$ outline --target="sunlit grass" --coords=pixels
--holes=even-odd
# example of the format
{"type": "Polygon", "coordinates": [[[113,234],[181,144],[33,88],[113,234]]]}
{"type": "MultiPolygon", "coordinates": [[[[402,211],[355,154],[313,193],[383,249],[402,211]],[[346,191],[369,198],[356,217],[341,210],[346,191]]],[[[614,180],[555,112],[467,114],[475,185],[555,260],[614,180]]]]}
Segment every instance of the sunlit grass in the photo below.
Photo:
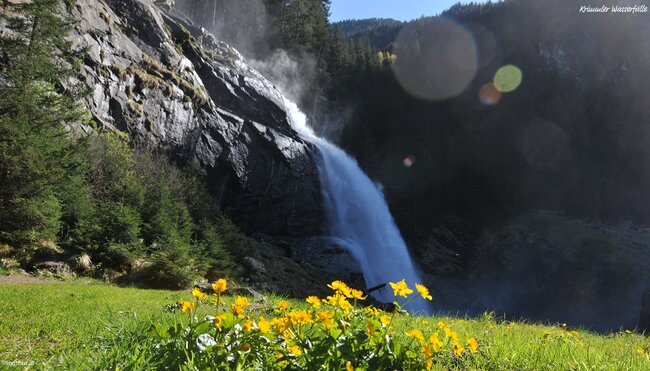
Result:
{"type": "Polygon", "coordinates": [[[103,341],[115,335],[109,324],[116,324],[125,329],[136,325],[136,318],[146,318],[161,314],[164,305],[182,298],[184,294],[180,292],[128,289],[99,285],[62,284],[50,285],[11,285],[0,285],[0,359],[3,363],[0,368],[8,366],[8,362],[18,361],[29,364],[33,363],[35,367],[56,367],[61,364],[71,368],[76,366],[93,364],[100,355],[98,352],[103,341]]]}
{"type": "MultiPolygon", "coordinates": [[[[175,321],[177,314],[165,311],[164,306],[192,298],[190,292],[180,292],[128,289],[92,284],[58,284],[54,285],[0,285],[0,369],[8,368],[13,362],[17,369],[22,369],[25,364],[32,364],[35,369],[52,369],[107,368],[112,364],[106,360],[128,359],[129,368],[147,368],[157,360],[149,359],[147,330],[152,322],[170,325],[175,321]]],[[[464,357],[461,364],[452,357],[441,358],[432,368],[487,369],[564,369],[569,370],[582,369],[631,370],[650,369],[650,339],[639,334],[624,331],[608,335],[601,335],[558,325],[554,326],[500,321],[489,314],[473,319],[436,316],[430,317],[415,317],[397,314],[392,325],[396,341],[405,344],[415,340],[405,334],[416,328],[426,336],[436,330],[440,321],[460,334],[462,343],[470,336],[477,338],[479,346],[478,354],[464,357]]],[[[281,298],[270,294],[262,304],[250,298],[251,306],[247,312],[254,320],[264,315],[267,319],[273,316],[281,298]]],[[[302,301],[291,300],[291,307],[305,309],[310,305],[302,301]]],[[[208,305],[199,307],[198,317],[210,314],[212,309],[208,305]]],[[[228,306],[232,302],[232,297],[226,297],[228,306]]]]}

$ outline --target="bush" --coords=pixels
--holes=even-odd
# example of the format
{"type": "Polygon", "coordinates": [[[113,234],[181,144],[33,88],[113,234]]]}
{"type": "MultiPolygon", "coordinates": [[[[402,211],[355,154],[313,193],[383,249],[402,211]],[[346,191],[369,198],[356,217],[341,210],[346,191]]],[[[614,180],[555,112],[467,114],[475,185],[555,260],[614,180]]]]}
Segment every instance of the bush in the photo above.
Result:
{"type": "Polygon", "coordinates": [[[232,271],[234,264],[231,251],[243,253],[246,239],[228,219],[220,215],[207,191],[205,181],[193,170],[185,171],[171,163],[164,156],[140,149],[132,149],[126,136],[116,133],[100,133],[89,140],[88,149],[88,184],[91,206],[84,206],[87,215],[77,222],[69,246],[77,246],[78,253],[88,253],[98,266],[128,273],[124,278],[126,282],[161,288],[184,288],[205,273],[227,275],[232,271]],[[146,266],[135,266],[136,259],[147,262],[146,266]]]}
{"type": "Polygon", "coordinates": [[[233,273],[235,266],[234,259],[231,253],[225,248],[222,235],[218,231],[217,227],[211,221],[204,219],[199,224],[197,230],[197,244],[196,248],[199,256],[203,257],[203,262],[208,280],[216,280],[218,277],[229,276],[233,273]]]}
{"type": "Polygon", "coordinates": [[[145,270],[143,283],[147,284],[152,287],[171,289],[182,289],[188,287],[200,277],[202,272],[198,271],[196,262],[190,255],[188,247],[178,243],[170,242],[166,243],[162,242],[162,248],[151,256],[152,265],[145,270]]]}

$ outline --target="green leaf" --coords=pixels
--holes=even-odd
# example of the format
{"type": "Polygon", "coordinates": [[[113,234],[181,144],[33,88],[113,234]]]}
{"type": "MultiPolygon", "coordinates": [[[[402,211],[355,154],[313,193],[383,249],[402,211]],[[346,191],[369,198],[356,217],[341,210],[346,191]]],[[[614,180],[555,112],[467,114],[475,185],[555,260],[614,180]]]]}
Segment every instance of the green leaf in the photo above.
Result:
{"type": "Polygon", "coordinates": [[[171,338],[171,336],[168,328],[159,324],[155,324],[153,325],[152,325],[148,333],[149,336],[156,339],[163,340],[167,340],[171,338]]]}
{"type": "Polygon", "coordinates": [[[205,321],[203,321],[198,323],[194,329],[194,330],[197,336],[198,335],[211,332],[211,330],[215,327],[213,327],[211,322],[205,321]]]}

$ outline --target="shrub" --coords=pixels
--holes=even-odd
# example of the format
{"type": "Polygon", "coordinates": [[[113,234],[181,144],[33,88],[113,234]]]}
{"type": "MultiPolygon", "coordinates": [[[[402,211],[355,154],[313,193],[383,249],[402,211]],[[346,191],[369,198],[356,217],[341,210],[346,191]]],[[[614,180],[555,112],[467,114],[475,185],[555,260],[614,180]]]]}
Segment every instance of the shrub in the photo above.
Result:
{"type": "Polygon", "coordinates": [[[235,266],[234,259],[231,253],[225,248],[222,236],[218,231],[216,226],[210,221],[204,218],[197,227],[197,243],[196,247],[198,255],[202,257],[208,280],[214,280],[220,277],[231,275],[235,266]]]}
{"type": "Polygon", "coordinates": [[[190,251],[190,247],[179,241],[169,240],[163,240],[156,242],[160,249],[151,255],[152,264],[146,270],[143,281],[152,287],[172,289],[181,289],[187,287],[201,276],[203,272],[199,272],[196,261],[192,257],[190,251]]]}

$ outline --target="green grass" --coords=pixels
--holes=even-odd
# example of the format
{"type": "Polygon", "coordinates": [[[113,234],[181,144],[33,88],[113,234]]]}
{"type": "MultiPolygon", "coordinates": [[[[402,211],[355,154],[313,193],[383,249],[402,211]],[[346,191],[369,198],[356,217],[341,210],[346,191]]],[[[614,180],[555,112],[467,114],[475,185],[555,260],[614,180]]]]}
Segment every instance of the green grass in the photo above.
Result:
{"type": "Polygon", "coordinates": [[[162,313],[163,306],[176,301],[185,295],[180,292],[128,289],[92,284],[87,285],[72,284],[22,285],[0,285],[0,364],[0,370],[11,364],[17,365],[30,364],[37,368],[78,368],[95,364],[101,345],[119,330],[123,331],[136,325],[136,318],[146,318],[162,313]]]}
{"type": "MultiPolygon", "coordinates": [[[[78,369],[101,368],[103,357],[135,357],[128,344],[138,339],[137,332],[143,332],[150,320],[171,323],[173,315],[164,311],[164,306],[190,297],[190,293],[119,288],[91,283],[64,284],[45,285],[0,285],[0,369],[11,368],[21,369],[26,365],[32,365],[32,369],[78,369]]],[[[599,335],[585,331],[555,326],[501,322],[488,315],[475,319],[436,317],[431,318],[399,316],[395,325],[397,340],[404,342],[413,341],[402,334],[416,327],[426,333],[431,332],[439,321],[443,321],[464,337],[472,336],[479,340],[480,353],[462,363],[436,364],[436,368],[499,369],[632,370],[650,369],[649,347],[650,339],[639,334],[623,332],[609,335],[599,335]],[[647,352],[642,355],[637,353],[637,349],[643,349],[647,352]]],[[[270,295],[267,307],[260,308],[252,316],[264,314],[267,318],[278,298],[270,295]]]]}

